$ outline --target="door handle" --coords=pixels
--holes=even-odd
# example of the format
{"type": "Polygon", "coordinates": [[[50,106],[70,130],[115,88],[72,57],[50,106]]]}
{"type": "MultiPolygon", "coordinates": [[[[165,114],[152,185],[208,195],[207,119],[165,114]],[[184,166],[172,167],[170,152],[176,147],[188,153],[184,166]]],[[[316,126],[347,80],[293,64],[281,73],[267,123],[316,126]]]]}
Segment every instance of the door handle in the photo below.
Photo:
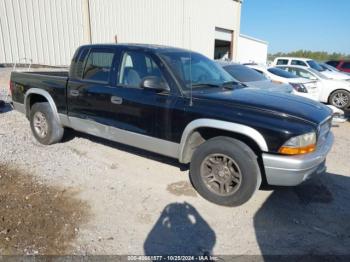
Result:
{"type": "Polygon", "coordinates": [[[79,94],[80,94],[78,90],[70,90],[70,95],[73,96],[79,96],[79,94]]]}
{"type": "Polygon", "coordinates": [[[120,105],[121,103],[122,105],[123,99],[120,97],[116,96],[112,96],[111,99],[111,103],[120,105]]]}

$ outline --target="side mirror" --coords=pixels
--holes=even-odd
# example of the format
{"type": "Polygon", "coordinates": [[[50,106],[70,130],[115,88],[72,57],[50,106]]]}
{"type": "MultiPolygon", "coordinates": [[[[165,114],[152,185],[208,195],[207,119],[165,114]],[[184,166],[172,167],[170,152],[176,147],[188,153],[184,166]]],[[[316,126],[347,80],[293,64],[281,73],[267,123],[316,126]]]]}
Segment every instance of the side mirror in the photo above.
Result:
{"type": "Polygon", "coordinates": [[[141,82],[141,88],[149,90],[152,90],[160,92],[163,91],[168,91],[170,90],[169,87],[166,82],[165,82],[159,77],[153,76],[149,76],[144,78],[143,78],[141,82]]]}

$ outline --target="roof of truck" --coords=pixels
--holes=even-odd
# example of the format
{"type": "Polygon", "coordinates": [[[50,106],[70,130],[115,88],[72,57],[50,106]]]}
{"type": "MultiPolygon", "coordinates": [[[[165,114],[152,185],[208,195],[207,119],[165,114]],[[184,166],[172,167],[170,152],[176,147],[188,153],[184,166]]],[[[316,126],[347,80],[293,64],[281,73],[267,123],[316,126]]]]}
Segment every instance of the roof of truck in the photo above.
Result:
{"type": "Polygon", "coordinates": [[[94,48],[95,47],[99,48],[104,47],[120,47],[131,48],[155,51],[158,52],[178,51],[185,51],[189,52],[189,50],[184,49],[180,48],[162,45],[148,44],[128,43],[122,43],[118,44],[91,44],[81,46],[83,47],[90,47],[94,48]]]}

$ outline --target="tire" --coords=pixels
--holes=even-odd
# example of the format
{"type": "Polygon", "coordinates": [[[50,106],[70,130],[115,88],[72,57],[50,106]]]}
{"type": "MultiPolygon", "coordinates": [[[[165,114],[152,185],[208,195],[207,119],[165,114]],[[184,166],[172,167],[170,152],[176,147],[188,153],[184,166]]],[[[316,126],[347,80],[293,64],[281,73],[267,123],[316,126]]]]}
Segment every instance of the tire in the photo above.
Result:
{"type": "Polygon", "coordinates": [[[57,120],[54,115],[50,105],[47,101],[42,103],[37,103],[32,106],[29,119],[32,132],[37,141],[45,145],[49,145],[57,143],[61,141],[64,133],[64,129],[57,120]]]}
{"type": "Polygon", "coordinates": [[[333,92],[330,97],[329,99],[329,103],[334,106],[341,109],[346,109],[350,107],[350,92],[349,92],[345,90],[338,90],[334,92],[333,92]]]}
{"type": "Polygon", "coordinates": [[[192,156],[190,167],[190,178],[193,185],[199,194],[204,198],[214,203],[225,206],[238,206],[243,204],[248,201],[259,187],[261,183],[261,176],[256,154],[244,143],[235,139],[227,137],[217,137],[209,140],[199,146],[192,156]],[[226,156],[228,161],[222,159],[226,156]],[[222,181],[229,181],[227,183],[222,181]]]}

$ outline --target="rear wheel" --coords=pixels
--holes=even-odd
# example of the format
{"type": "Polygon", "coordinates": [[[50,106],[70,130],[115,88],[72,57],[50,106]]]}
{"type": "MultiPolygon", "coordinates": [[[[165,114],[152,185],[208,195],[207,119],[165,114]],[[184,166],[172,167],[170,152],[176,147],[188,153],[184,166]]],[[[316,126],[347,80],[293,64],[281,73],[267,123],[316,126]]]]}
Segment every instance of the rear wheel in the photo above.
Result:
{"type": "Polygon", "coordinates": [[[336,90],[330,97],[330,104],[338,108],[343,109],[347,109],[349,106],[350,108],[350,94],[348,91],[344,90],[336,90]]]}
{"type": "Polygon", "coordinates": [[[37,103],[32,106],[30,114],[30,124],[32,132],[37,141],[44,145],[48,145],[56,143],[62,140],[64,129],[60,124],[55,117],[51,108],[50,104],[46,102],[41,103],[37,103]]]}
{"type": "Polygon", "coordinates": [[[209,140],[198,147],[192,158],[190,170],[190,177],[192,182],[198,193],[208,200],[217,204],[227,206],[238,206],[248,201],[259,187],[261,183],[261,176],[256,154],[245,144],[238,140],[227,137],[218,137],[209,140]]]}

